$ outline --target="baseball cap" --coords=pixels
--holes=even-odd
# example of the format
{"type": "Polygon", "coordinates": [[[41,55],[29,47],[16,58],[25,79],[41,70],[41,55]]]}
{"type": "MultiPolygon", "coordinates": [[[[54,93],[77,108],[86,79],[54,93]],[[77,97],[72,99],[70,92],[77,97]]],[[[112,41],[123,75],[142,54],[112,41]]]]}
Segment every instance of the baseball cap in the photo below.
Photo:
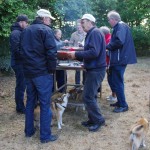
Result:
{"type": "Polygon", "coordinates": [[[81,19],[86,19],[90,20],[90,21],[95,23],[96,20],[94,16],[90,14],[84,14],[81,19]]]}
{"type": "Polygon", "coordinates": [[[19,15],[16,20],[17,22],[24,21],[28,22],[28,18],[27,15],[19,15]]]}
{"type": "Polygon", "coordinates": [[[43,9],[41,9],[37,11],[37,15],[40,17],[48,17],[52,19],[53,20],[55,20],[54,16],[53,18],[51,14],[48,10],[43,9]]]}

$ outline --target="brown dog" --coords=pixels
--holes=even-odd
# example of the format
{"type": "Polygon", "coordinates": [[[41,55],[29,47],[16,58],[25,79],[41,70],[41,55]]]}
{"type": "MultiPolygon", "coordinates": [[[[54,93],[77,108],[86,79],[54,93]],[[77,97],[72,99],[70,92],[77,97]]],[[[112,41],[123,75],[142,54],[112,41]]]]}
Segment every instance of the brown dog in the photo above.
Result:
{"type": "Polygon", "coordinates": [[[130,150],[138,150],[140,146],[141,147],[145,147],[146,146],[145,143],[145,138],[149,128],[149,124],[146,118],[142,118],[136,122],[132,127],[130,131],[130,150]]]}
{"type": "MultiPolygon", "coordinates": [[[[53,115],[53,119],[55,115],[57,120],[58,125],[58,129],[61,129],[61,126],[65,125],[62,122],[62,116],[64,112],[66,107],[67,107],[68,99],[70,95],[69,93],[64,94],[60,93],[55,94],[52,98],[51,108],[53,115]]],[[[35,126],[39,128],[40,126],[40,105],[39,105],[35,108],[34,113],[35,126]]]]}

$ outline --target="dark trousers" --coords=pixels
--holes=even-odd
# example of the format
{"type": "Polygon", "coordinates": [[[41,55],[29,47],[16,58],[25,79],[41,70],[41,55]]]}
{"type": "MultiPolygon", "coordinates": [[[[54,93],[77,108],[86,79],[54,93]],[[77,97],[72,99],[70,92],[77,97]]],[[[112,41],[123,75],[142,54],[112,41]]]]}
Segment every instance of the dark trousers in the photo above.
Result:
{"type": "Polygon", "coordinates": [[[80,71],[78,70],[76,71],[75,72],[75,84],[80,84],[80,71]]]}
{"type": "Polygon", "coordinates": [[[109,69],[109,74],[108,79],[110,86],[112,90],[112,92],[115,92],[117,97],[118,103],[120,107],[128,107],[128,105],[125,98],[124,87],[124,74],[126,67],[126,65],[120,65],[118,66],[111,66],[109,69]]]}
{"type": "Polygon", "coordinates": [[[15,95],[16,110],[19,111],[23,111],[25,110],[24,101],[24,93],[26,88],[26,84],[24,75],[23,70],[23,66],[21,65],[14,65],[16,66],[12,66],[13,71],[14,69],[16,80],[15,95]]]}
{"type": "Polygon", "coordinates": [[[96,124],[100,123],[104,121],[104,117],[102,115],[100,111],[100,107],[98,106],[97,99],[97,93],[98,88],[101,84],[104,78],[105,74],[105,68],[100,69],[102,70],[91,71],[87,71],[86,73],[84,86],[83,97],[84,102],[86,109],[88,113],[88,115],[89,121],[95,124],[96,124]]]}
{"type": "Polygon", "coordinates": [[[51,131],[50,126],[51,125],[52,113],[50,108],[51,96],[53,84],[53,75],[48,75],[50,74],[42,76],[41,76],[34,78],[30,78],[26,79],[27,83],[27,102],[26,106],[25,125],[25,134],[28,136],[32,135],[34,132],[34,109],[37,98],[37,96],[38,96],[40,103],[40,140],[45,140],[49,139],[51,135],[51,131]]]}
{"type": "MultiPolygon", "coordinates": [[[[67,77],[65,77],[65,75],[65,71],[63,70],[56,70],[56,78],[57,84],[57,88],[59,88],[63,85],[65,84],[65,78],[66,78],[67,81],[67,77]]],[[[60,90],[58,91],[62,93],[65,92],[66,88],[65,86],[64,88],[63,88],[60,90]]]]}

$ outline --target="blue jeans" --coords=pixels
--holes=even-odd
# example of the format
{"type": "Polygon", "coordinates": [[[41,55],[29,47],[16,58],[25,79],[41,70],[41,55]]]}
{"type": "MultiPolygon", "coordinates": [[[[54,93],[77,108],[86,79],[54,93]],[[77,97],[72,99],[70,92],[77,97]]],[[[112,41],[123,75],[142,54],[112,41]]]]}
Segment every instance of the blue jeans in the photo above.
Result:
{"type": "Polygon", "coordinates": [[[105,74],[105,68],[100,69],[102,70],[95,70],[97,71],[91,70],[86,72],[85,81],[84,85],[83,98],[86,109],[88,113],[88,115],[89,121],[95,124],[98,124],[104,121],[104,117],[102,115],[100,111],[100,107],[98,106],[97,99],[98,88],[99,88],[104,78],[105,74]]]}
{"type": "Polygon", "coordinates": [[[124,74],[126,67],[126,65],[121,65],[117,66],[111,66],[109,69],[110,73],[109,76],[109,80],[110,86],[113,92],[115,92],[117,97],[118,102],[117,102],[120,107],[128,107],[128,105],[125,98],[124,87],[124,74]]]}
{"type": "Polygon", "coordinates": [[[23,66],[21,65],[14,65],[16,66],[12,66],[13,71],[14,69],[16,80],[15,95],[16,110],[19,111],[25,111],[24,100],[24,93],[26,88],[26,84],[24,75],[23,70],[23,66]]]}
{"type": "Polygon", "coordinates": [[[51,125],[52,113],[50,108],[51,96],[53,84],[53,75],[51,75],[47,74],[49,75],[40,76],[35,78],[27,79],[27,102],[26,107],[25,126],[25,133],[27,136],[31,136],[34,132],[34,109],[37,98],[37,96],[38,96],[40,103],[40,140],[45,140],[49,139],[51,135],[51,131],[50,126],[51,125]]]}

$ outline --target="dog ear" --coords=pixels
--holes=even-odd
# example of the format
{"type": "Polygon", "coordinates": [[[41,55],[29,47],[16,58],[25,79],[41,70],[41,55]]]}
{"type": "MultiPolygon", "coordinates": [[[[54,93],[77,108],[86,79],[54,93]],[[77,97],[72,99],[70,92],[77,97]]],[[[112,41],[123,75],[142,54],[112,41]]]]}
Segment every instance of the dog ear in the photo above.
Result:
{"type": "Polygon", "coordinates": [[[144,126],[142,125],[137,125],[139,126],[135,126],[132,130],[132,133],[138,135],[136,136],[140,136],[144,129],[144,126]]]}

